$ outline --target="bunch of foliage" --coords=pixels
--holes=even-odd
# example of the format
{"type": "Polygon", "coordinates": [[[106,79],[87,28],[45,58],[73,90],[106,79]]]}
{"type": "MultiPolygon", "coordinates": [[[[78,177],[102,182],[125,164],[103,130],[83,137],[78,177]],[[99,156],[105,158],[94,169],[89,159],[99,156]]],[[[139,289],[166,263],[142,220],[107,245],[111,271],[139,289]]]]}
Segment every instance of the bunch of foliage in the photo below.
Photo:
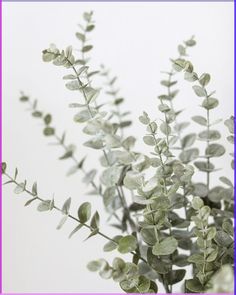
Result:
{"type": "MultiPolygon", "coordinates": [[[[46,137],[53,138],[64,151],[59,160],[71,160],[73,165],[67,174],[70,175],[79,171],[84,174],[84,182],[92,186],[93,194],[100,196],[111,223],[121,233],[109,238],[99,226],[100,215],[98,211],[92,212],[92,205],[88,202],[79,205],[77,217],[70,214],[71,198],[67,199],[61,209],[56,205],[54,199],[43,199],[38,193],[36,181],[30,188],[26,181],[18,181],[18,169],[12,177],[8,172],[6,163],[2,163],[2,172],[8,181],[16,186],[14,190],[16,194],[25,193],[31,197],[24,206],[39,201],[37,209],[43,211],[57,210],[63,215],[57,228],[61,228],[68,218],[75,220],[75,226],[69,236],[73,237],[83,226],[89,230],[88,239],[100,234],[106,241],[103,250],[121,254],[110,263],[102,258],[88,263],[88,270],[98,272],[103,279],[111,278],[120,285],[121,289],[128,293],[158,293],[158,287],[161,283],[168,294],[174,292],[173,287],[177,282],[182,282],[182,291],[188,293],[213,292],[232,292],[232,272],[234,253],[233,230],[233,207],[234,203],[232,182],[224,176],[219,178],[219,184],[213,188],[211,184],[211,176],[219,169],[214,166],[215,159],[225,154],[225,148],[218,142],[222,135],[214,126],[222,121],[214,119],[214,110],[219,104],[218,99],[214,97],[215,91],[209,90],[211,77],[208,73],[198,74],[188,57],[187,51],[197,43],[193,37],[178,46],[178,57],[171,60],[170,71],[164,73],[166,77],[161,83],[164,92],[158,96],[159,119],[152,119],[145,111],[139,117],[140,129],[143,125],[143,141],[151,151],[147,153],[142,153],[135,150],[135,139],[132,135],[128,136],[124,132],[131,123],[127,117],[129,113],[120,109],[124,100],[120,95],[114,78],[104,65],[98,70],[92,71],[89,66],[89,54],[93,47],[88,41],[90,32],[95,28],[92,12],[82,14],[84,21],[76,35],[81,44],[79,60],[75,56],[75,52],[71,46],[62,51],[53,44],[42,52],[43,61],[64,68],[69,71],[63,78],[68,89],[78,93],[78,101],[71,103],[69,107],[78,109],[73,120],[82,127],[89,139],[83,144],[90,149],[96,150],[101,156],[100,160],[101,170],[98,178],[96,169],[89,170],[85,169],[86,158],[76,159],[75,145],[67,144],[65,134],[59,135],[53,123],[51,114],[42,112],[38,107],[37,101],[33,101],[23,92],[19,101],[29,105],[32,116],[43,122],[43,133],[46,137]],[[202,114],[192,117],[192,121],[200,126],[199,133],[185,133],[190,122],[179,122],[178,115],[182,112],[175,109],[174,105],[178,94],[176,75],[192,84],[193,92],[201,104],[202,114]],[[92,86],[93,82],[99,75],[105,79],[105,85],[98,89],[92,86]],[[104,91],[112,98],[106,103],[99,103],[99,96],[104,91]],[[202,182],[195,182],[193,176],[196,170],[202,172],[202,182]],[[186,279],[186,268],[191,265],[191,279],[186,279]],[[197,146],[199,141],[205,142],[205,150],[200,150],[197,146]],[[130,253],[130,261],[123,260],[120,255],[130,253]]],[[[234,143],[234,116],[223,122],[228,129],[227,141],[234,143]]],[[[233,159],[230,165],[233,169],[233,159]]]]}

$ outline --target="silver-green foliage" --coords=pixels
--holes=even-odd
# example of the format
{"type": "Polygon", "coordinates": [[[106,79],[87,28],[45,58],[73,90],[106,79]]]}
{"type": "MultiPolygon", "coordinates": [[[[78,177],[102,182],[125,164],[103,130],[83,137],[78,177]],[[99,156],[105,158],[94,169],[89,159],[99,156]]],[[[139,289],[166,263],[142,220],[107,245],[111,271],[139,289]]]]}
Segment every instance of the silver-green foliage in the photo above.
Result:
{"type": "MultiPolygon", "coordinates": [[[[120,255],[129,253],[132,260],[115,257],[110,265],[104,258],[89,262],[88,267],[90,271],[98,272],[101,277],[107,279],[111,278],[120,285],[121,289],[128,293],[158,293],[158,284],[163,284],[167,293],[171,293],[175,284],[182,281],[183,290],[188,293],[197,293],[215,290],[214,281],[233,265],[233,185],[230,179],[224,176],[219,178],[219,184],[213,188],[211,184],[211,176],[217,169],[214,164],[216,158],[225,155],[225,148],[217,142],[222,136],[214,126],[222,120],[213,120],[214,110],[220,102],[213,96],[215,92],[207,90],[212,77],[207,73],[197,74],[192,63],[188,59],[188,49],[197,43],[193,37],[178,46],[179,57],[172,60],[172,69],[164,73],[168,77],[160,82],[164,89],[158,97],[158,119],[152,119],[144,110],[139,118],[143,132],[143,141],[150,153],[142,153],[135,150],[135,136],[125,136],[125,128],[131,125],[131,121],[125,117],[130,114],[120,108],[124,100],[120,95],[116,82],[117,78],[110,75],[110,71],[103,66],[98,70],[90,70],[88,55],[93,47],[88,36],[95,27],[92,11],[83,15],[84,22],[76,36],[80,42],[80,58],[75,57],[75,52],[70,45],[64,50],[59,50],[54,44],[43,51],[43,60],[65,68],[68,72],[63,78],[67,89],[78,93],[78,101],[72,103],[68,106],[79,110],[74,117],[74,121],[81,126],[83,131],[89,137],[83,145],[100,153],[101,170],[85,168],[86,158],[76,159],[76,148],[74,144],[66,144],[65,132],[59,136],[54,126],[51,114],[42,112],[38,107],[37,101],[32,101],[29,97],[22,93],[20,100],[29,105],[32,116],[43,122],[43,135],[54,139],[63,150],[60,160],[70,159],[73,164],[67,175],[80,171],[84,174],[83,181],[92,187],[92,194],[100,196],[111,223],[115,230],[114,237],[109,237],[100,230],[100,214],[87,202],[79,205],[77,216],[70,214],[71,198],[67,199],[61,208],[56,205],[54,198],[43,199],[39,196],[36,182],[30,190],[26,181],[19,181],[17,168],[13,177],[9,175],[6,164],[2,162],[2,172],[8,179],[7,183],[16,184],[15,194],[27,193],[30,197],[25,206],[39,200],[37,209],[41,212],[54,210],[61,211],[62,217],[56,229],[60,229],[69,218],[77,223],[68,237],[73,237],[83,226],[89,230],[88,239],[98,234],[107,240],[103,248],[104,252],[113,251],[120,255]],[[201,129],[198,134],[184,131],[191,125],[189,121],[179,122],[180,110],[175,110],[174,104],[179,91],[176,87],[177,83],[176,77],[179,72],[184,72],[184,79],[193,84],[192,89],[202,108],[202,114],[192,117],[193,122],[198,124],[201,129]],[[100,78],[105,78],[105,87],[94,88],[92,79],[100,78]],[[202,172],[202,182],[196,182],[193,177],[196,170],[202,172]],[[192,266],[192,278],[185,280],[187,264],[192,266]],[[101,93],[112,98],[107,102],[99,101],[101,93]],[[198,141],[202,141],[206,144],[204,151],[200,151],[198,141]]],[[[227,141],[234,143],[234,116],[224,121],[229,133],[227,141]]]]}

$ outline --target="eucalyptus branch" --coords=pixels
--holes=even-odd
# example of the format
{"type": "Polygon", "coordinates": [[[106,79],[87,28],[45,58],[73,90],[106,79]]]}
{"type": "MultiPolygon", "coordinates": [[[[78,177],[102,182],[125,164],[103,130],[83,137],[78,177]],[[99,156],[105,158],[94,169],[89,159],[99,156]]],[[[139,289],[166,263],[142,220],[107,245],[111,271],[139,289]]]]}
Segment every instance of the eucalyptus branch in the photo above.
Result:
{"type": "MultiPolygon", "coordinates": [[[[221,137],[220,132],[211,127],[221,120],[213,121],[210,111],[218,106],[218,100],[206,88],[210,80],[210,75],[205,73],[200,76],[195,72],[192,63],[187,60],[187,49],[196,44],[193,37],[178,46],[179,57],[172,61],[173,69],[165,73],[168,77],[160,82],[166,89],[165,93],[158,96],[160,102],[158,107],[163,116],[160,120],[151,120],[145,111],[139,118],[140,122],[145,125],[146,133],[142,141],[151,148],[150,154],[138,152],[134,149],[136,139],[132,136],[124,137],[123,128],[130,125],[130,121],[123,121],[124,117],[130,113],[120,111],[120,104],[124,101],[119,96],[119,91],[115,83],[116,77],[111,76],[106,68],[102,66],[101,71],[91,71],[89,66],[90,53],[93,47],[88,34],[95,28],[92,11],[83,13],[84,22],[75,36],[81,41],[79,60],[74,56],[75,50],[70,45],[64,50],[59,50],[54,44],[42,52],[43,61],[69,69],[70,73],[63,77],[67,89],[78,93],[77,101],[68,105],[78,110],[74,117],[75,124],[82,125],[82,131],[90,138],[83,143],[86,148],[101,151],[99,162],[102,167],[98,182],[94,180],[98,172],[95,168],[88,172],[84,168],[85,157],[79,161],[75,155],[74,145],[68,145],[65,140],[65,132],[61,137],[52,124],[52,115],[38,110],[36,101],[32,103],[23,93],[20,100],[29,104],[33,116],[41,119],[43,123],[43,134],[52,139],[65,150],[60,159],[71,159],[75,165],[68,173],[74,173],[79,169],[85,174],[84,181],[92,186],[96,194],[101,196],[109,220],[114,216],[118,222],[112,225],[121,231],[123,235],[117,235],[112,238],[100,231],[100,214],[96,211],[92,214],[92,205],[86,201],[78,207],[78,216],[70,215],[71,198],[67,199],[61,208],[55,205],[54,199],[42,199],[38,194],[36,182],[29,190],[26,181],[22,182],[17,181],[18,170],[15,169],[14,178],[6,172],[6,164],[2,162],[2,172],[8,179],[6,183],[12,183],[16,185],[14,192],[18,194],[25,192],[32,197],[25,203],[26,207],[36,200],[40,202],[37,208],[40,212],[54,210],[59,211],[63,216],[56,228],[60,229],[68,219],[76,221],[76,226],[71,233],[70,237],[83,227],[90,230],[89,238],[99,235],[108,241],[102,249],[106,252],[116,250],[121,254],[132,254],[132,262],[127,262],[115,256],[111,265],[104,259],[91,261],[88,265],[89,270],[98,272],[102,278],[110,278],[119,283],[121,289],[127,293],[158,293],[157,281],[164,285],[166,293],[172,293],[174,284],[182,281],[186,292],[198,293],[212,290],[215,279],[223,275],[227,266],[232,270],[234,256],[233,215],[233,184],[230,179],[224,176],[218,178],[223,185],[212,187],[211,174],[215,170],[212,159],[222,156],[226,149],[220,144],[212,143],[221,137]],[[205,116],[194,116],[192,120],[205,128],[198,135],[191,133],[183,136],[182,132],[189,122],[178,123],[177,117],[181,112],[174,109],[174,99],[179,91],[173,87],[178,82],[174,79],[176,72],[184,71],[185,80],[199,83],[192,86],[196,95],[203,98],[202,106],[206,111],[205,116]],[[99,73],[106,78],[105,92],[112,97],[112,109],[107,111],[103,104],[97,104],[102,88],[94,88],[91,77],[99,73]],[[191,180],[194,174],[193,161],[195,166],[207,175],[203,182],[195,183],[191,180]],[[197,145],[192,147],[196,139],[206,142],[205,154],[200,156],[197,145]],[[191,264],[193,272],[192,278],[186,280],[186,267],[191,264]],[[182,250],[189,251],[190,255],[183,254],[182,250]],[[179,155],[175,155],[174,150],[180,150],[179,155]],[[184,209],[186,214],[181,215],[184,209]],[[180,146],[174,145],[179,142],[180,146]]],[[[234,116],[225,121],[230,133],[226,140],[234,142],[234,116]]],[[[230,165],[233,169],[233,160],[230,165]]]]}
{"type": "Polygon", "coordinates": [[[206,173],[206,181],[207,197],[210,202],[210,173],[214,171],[214,166],[211,162],[210,159],[214,157],[218,157],[222,156],[225,152],[225,150],[223,146],[219,144],[210,144],[210,142],[218,140],[220,136],[219,132],[215,130],[211,130],[212,123],[210,121],[210,110],[211,110],[217,107],[219,103],[217,99],[213,97],[215,91],[208,93],[206,87],[210,81],[210,75],[207,73],[202,74],[199,78],[198,74],[194,70],[193,66],[190,62],[183,59],[178,59],[173,62],[173,66],[176,71],[185,70],[185,79],[191,82],[197,81],[200,85],[195,85],[192,87],[195,93],[199,97],[203,97],[204,99],[201,106],[206,110],[206,118],[200,116],[196,116],[192,118],[195,122],[206,127],[206,130],[199,133],[199,140],[206,141],[206,148],[204,157],[206,158],[206,162],[198,161],[194,163],[197,168],[202,172],[206,173]]]}
{"type": "MultiPolygon", "coordinates": [[[[104,194],[102,192],[102,187],[97,185],[96,184],[93,178],[94,178],[95,174],[94,175],[94,170],[90,171],[86,171],[84,167],[84,163],[86,158],[84,157],[80,160],[77,159],[74,153],[74,145],[66,145],[65,142],[65,133],[60,137],[56,132],[56,131],[55,127],[51,127],[50,125],[52,121],[52,115],[48,113],[45,115],[42,111],[37,109],[37,101],[31,102],[29,97],[25,95],[22,92],[22,96],[20,97],[20,101],[27,103],[28,103],[32,112],[32,116],[36,118],[41,118],[45,126],[44,131],[43,129],[43,134],[48,137],[54,137],[56,140],[58,145],[60,145],[65,151],[65,153],[58,159],[63,160],[70,158],[76,164],[68,171],[67,175],[69,175],[74,174],[77,170],[81,170],[84,175],[86,178],[86,182],[90,184],[95,189],[95,193],[99,195],[103,198],[104,198],[104,194]]],[[[119,222],[120,220],[118,216],[114,211],[113,214],[114,216],[119,222]]]]}
{"type": "MultiPolygon", "coordinates": [[[[26,182],[22,183],[19,182],[15,180],[16,179],[12,177],[4,170],[2,170],[2,173],[11,181],[6,183],[14,183],[17,187],[18,188],[17,193],[21,193],[25,192],[33,197],[33,198],[26,203],[25,206],[27,206],[32,202],[37,200],[41,202],[41,211],[45,211],[53,210],[54,209],[61,212],[61,213],[65,214],[65,212],[57,206],[54,204],[54,200],[49,201],[42,198],[38,195],[37,191],[35,191],[37,186],[35,183],[31,192],[26,186],[26,182]],[[44,206],[43,210],[42,209],[43,204],[44,206]]],[[[72,219],[77,222],[81,225],[89,229],[93,232],[95,228],[92,227],[94,226],[89,225],[70,214],[68,213],[65,215],[69,217],[68,218],[72,219]]],[[[96,234],[97,234],[108,240],[113,242],[116,243],[116,241],[110,238],[106,235],[101,232],[96,228],[96,234]]]]}
{"type": "MultiPolygon", "coordinates": [[[[73,80],[72,82],[65,85],[71,90],[80,90],[83,95],[85,104],[82,106],[86,107],[89,115],[87,120],[93,120],[98,112],[96,109],[91,107],[91,103],[95,101],[96,98],[99,93],[100,92],[83,83],[80,77],[81,77],[82,73],[88,69],[83,67],[78,71],[75,66],[75,59],[72,53],[72,47],[67,48],[65,54],[64,51],[60,51],[56,47],[52,47],[49,49],[43,51],[43,61],[52,61],[53,59],[55,65],[63,65],[61,66],[72,68],[75,74],[74,78],[70,76],[68,78],[76,79],[76,85],[73,80]]],[[[135,224],[130,216],[129,212],[125,206],[124,208],[124,214],[127,215],[127,218],[132,228],[133,228],[135,224]]],[[[102,141],[100,141],[103,152],[107,161],[107,164],[111,167],[110,162],[109,164],[107,153],[103,145],[102,141]]],[[[116,185],[116,190],[119,197],[120,193],[116,185]]],[[[124,202],[121,203],[124,204],[124,202]]]]}
{"type": "MultiPolygon", "coordinates": [[[[172,90],[172,86],[176,85],[178,81],[172,81],[172,77],[176,74],[172,68],[170,71],[163,73],[168,75],[168,80],[161,81],[161,84],[167,88],[167,94],[161,95],[159,97],[161,104],[158,109],[164,113],[166,127],[170,123],[174,122],[175,124],[174,128],[177,133],[177,139],[173,135],[169,142],[169,133],[166,134],[166,138],[168,146],[170,150],[175,143],[178,138],[180,144],[180,148],[181,153],[180,153],[179,157],[184,163],[188,163],[192,160],[189,156],[189,149],[185,153],[185,149],[193,145],[196,138],[195,134],[190,134],[182,138],[181,132],[187,124],[182,123],[178,124],[177,118],[181,111],[175,111],[174,106],[173,100],[174,101],[179,90],[172,90]],[[169,106],[163,103],[163,98],[166,102],[170,102],[169,106]],[[167,114],[169,114],[169,121],[167,115],[167,114]]],[[[187,49],[195,45],[196,41],[194,39],[194,36],[193,36],[182,44],[178,45],[178,49],[179,55],[178,60],[186,56],[187,56],[187,49]]],[[[186,184],[183,184],[183,198],[187,200],[184,204],[185,216],[187,220],[187,207],[189,203],[187,197],[186,188],[186,184]]],[[[177,149],[174,146],[173,149],[177,149]]],[[[187,229],[189,232],[189,227],[187,229]]],[[[166,128],[172,129],[168,127],[166,128]]]]}
{"type": "MultiPolygon", "coordinates": [[[[158,141],[156,137],[157,126],[155,122],[152,122],[148,124],[148,126],[155,144],[155,151],[158,153],[161,164],[163,174],[164,190],[164,194],[167,195],[167,187],[165,173],[165,165],[163,161],[161,152],[158,145],[158,141]]],[[[166,142],[168,150],[169,150],[169,139],[168,135],[169,133],[167,129],[169,128],[170,129],[167,118],[166,111],[164,114],[165,118],[165,122],[166,132],[165,131],[166,137],[166,142]]],[[[165,280],[165,276],[163,277],[164,285],[169,287],[165,289],[169,290],[166,292],[172,293],[172,285],[168,286],[167,282],[165,280]]],[[[169,78],[168,85],[168,95],[170,95],[170,89],[171,81],[169,78]]],[[[162,99],[160,99],[162,108],[164,105],[162,99]]],[[[171,237],[171,227],[169,227],[169,234],[171,237]]],[[[167,161],[170,154],[168,152],[166,156],[167,159],[167,161]]],[[[172,262],[170,266],[170,271],[172,271],[172,262]]],[[[157,243],[158,245],[159,241],[157,238],[157,243]]],[[[155,230],[155,236],[156,234],[156,228],[155,230]]]]}
{"type": "MultiPolygon", "coordinates": [[[[30,96],[27,96],[23,93],[21,93],[20,101],[28,104],[32,113],[32,116],[35,118],[41,119],[44,125],[43,134],[47,137],[52,137],[56,140],[56,144],[60,145],[65,151],[65,153],[58,159],[62,160],[70,158],[75,164],[75,166],[68,172],[68,176],[69,175],[76,172],[77,170],[81,170],[82,172],[85,176],[90,172],[85,171],[84,165],[85,157],[84,157],[80,160],[77,159],[74,153],[74,144],[68,145],[65,144],[65,134],[64,132],[62,136],[57,135],[55,127],[51,127],[52,119],[52,115],[48,113],[45,114],[45,113],[37,108],[37,101],[32,102],[29,97],[30,96]]],[[[93,180],[92,179],[89,183],[94,187],[98,194],[101,192],[101,189],[97,186],[93,180]]]]}
{"type": "MultiPolygon", "coordinates": [[[[120,109],[120,105],[124,100],[125,99],[119,97],[118,95],[119,89],[117,89],[114,85],[117,79],[117,77],[111,77],[108,70],[102,65],[101,66],[101,75],[105,77],[106,78],[106,82],[109,88],[106,92],[108,94],[112,96],[113,98],[113,104],[114,104],[116,108],[116,112],[112,112],[114,113],[110,116],[110,118],[114,115],[116,115],[118,119],[119,126],[121,134],[121,139],[122,139],[124,135],[123,130],[124,127],[128,127],[131,123],[131,121],[126,121],[122,122],[122,115],[120,109]]],[[[120,190],[119,191],[119,186],[116,186],[117,188],[118,195],[121,201],[122,205],[124,209],[124,215],[127,215],[128,220],[130,224],[132,230],[135,230],[135,223],[132,219],[129,213],[128,205],[127,204],[122,186],[120,186],[120,190]]],[[[127,114],[128,113],[124,113],[123,116],[127,114]]]]}
{"type": "Polygon", "coordinates": [[[119,124],[121,138],[123,138],[124,134],[124,130],[123,129],[130,126],[132,122],[128,120],[123,121],[122,118],[128,115],[130,113],[128,112],[124,112],[122,113],[120,109],[120,105],[124,102],[124,98],[123,98],[118,95],[119,93],[119,89],[115,86],[117,79],[116,75],[114,77],[110,75],[110,70],[106,69],[104,65],[101,65],[101,69],[100,74],[105,77],[106,81],[106,86],[107,84],[108,90],[105,92],[113,98],[112,105],[114,105],[116,110],[112,112],[111,116],[109,117],[111,118],[114,116],[116,116],[118,120],[118,124],[119,124]]]}
{"type": "MultiPolygon", "coordinates": [[[[42,203],[38,206],[38,211],[50,211],[54,209],[60,212],[69,218],[75,221],[80,224],[72,232],[69,237],[70,237],[78,231],[83,226],[91,230],[91,234],[88,236],[91,237],[97,234],[101,236],[107,240],[118,246],[119,244],[119,240],[113,239],[109,237],[103,233],[98,229],[99,223],[99,216],[97,212],[95,213],[96,219],[92,218],[90,225],[86,223],[90,218],[91,212],[91,208],[87,202],[82,204],[78,210],[78,214],[80,219],[70,214],[69,213],[70,204],[72,200],[69,198],[62,207],[62,209],[55,205],[54,198],[51,200],[47,200],[42,198],[38,195],[37,188],[37,183],[34,183],[31,190],[27,188],[27,182],[19,182],[16,180],[18,173],[17,169],[14,177],[10,176],[6,171],[6,163],[2,163],[2,174],[6,176],[10,180],[5,183],[6,184],[12,183],[16,185],[15,193],[19,194],[25,192],[34,198],[27,201],[25,205],[26,206],[30,205],[32,202],[37,200],[42,203]]],[[[142,257],[133,251],[128,251],[133,255],[138,256],[139,259],[146,263],[147,261],[142,257]]],[[[63,224],[60,224],[60,229],[67,219],[64,220],[63,224]]]]}
{"type": "MultiPolygon", "coordinates": [[[[79,23],[80,31],[75,34],[77,38],[81,43],[80,51],[81,53],[81,59],[79,60],[78,61],[80,65],[85,66],[87,65],[90,59],[86,54],[90,53],[94,46],[88,43],[89,39],[88,34],[93,31],[95,27],[95,23],[93,19],[93,13],[92,11],[90,12],[84,12],[83,17],[85,24],[81,25],[79,23]]],[[[85,74],[87,82],[90,86],[91,80],[90,82],[90,78],[100,72],[98,71],[90,71],[92,72],[85,71],[85,74]]]]}

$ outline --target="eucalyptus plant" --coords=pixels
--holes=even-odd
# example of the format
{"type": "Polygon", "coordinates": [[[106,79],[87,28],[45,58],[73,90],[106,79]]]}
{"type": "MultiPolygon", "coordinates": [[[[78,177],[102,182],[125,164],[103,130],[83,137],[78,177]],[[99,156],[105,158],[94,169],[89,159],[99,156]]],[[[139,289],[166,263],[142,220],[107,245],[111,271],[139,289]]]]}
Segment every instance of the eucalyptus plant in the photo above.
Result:
{"type": "MultiPolygon", "coordinates": [[[[73,164],[67,175],[81,172],[84,181],[91,186],[92,194],[99,196],[108,215],[110,224],[114,227],[114,237],[106,235],[100,225],[100,215],[88,201],[79,205],[76,217],[70,213],[71,198],[67,199],[62,207],[58,207],[54,198],[43,199],[38,193],[37,184],[29,185],[27,181],[18,180],[18,169],[12,174],[8,171],[6,163],[2,163],[2,173],[7,180],[5,184],[15,184],[14,192],[18,194],[25,193],[29,198],[24,206],[38,202],[38,212],[57,210],[62,216],[56,229],[60,229],[68,219],[74,219],[75,225],[68,237],[72,238],[83,226],[88,229],[87,239],[99,235],[104,238],[104,252],[114,251],[114,258],[111,262],[96,258],[88,263],[88,270],[98,272],[103,279],[112,279],[119,284],[121,289],[127,293],[158,293],[158,289],[161,284],[167,293],[173,293],[175,284],[182,282],[181,291],[186,293],[233,292],[234,235],[233,226],[234,210],[233,183],[225,176],[219,177],[219,184],[214,187],[210,182],[216,170],[217,158],[225,155],[226,149],[219,142],[221,135],[216,126],[222,121],[214,118],[214,110],[219,103],[214,90],[210,89],[211,76],[207,73],[199,74],[189,59],[189,51],[196,43],[194,36],[178,46],[177,58],[172,58],[169,71],[162,73],[166,76],[161,82],[163,93],[159,94],[154,104],[158,111],[155,118],[151,118],[147,112],[143,111],[139,118],[144,145],[144,153],[135,149],[135,136],[125,134],[132,123],[128,117],[130,113],[122,108],[123,99],[117,85],[117,78],[103,65],[98,69],[92,69],[90,65],[90,56],[93,48],[89,36],[95,27],[92,12],[84,12],[83,21],[76,36],[80,44],[80,56],[77,56],[78,51],[69,46],[65,49],[58,49],[54,44],[42,51],[42,58],[44,62],[65,68],[66,74],[63,78],[66,88],[70,91],[78,93],[78,100],[68,105],[76,110],[74,120],[88,137],[84,145],[100,155],[99,170],[86,168],[86,157],[76,158],[76,145],[67,142],[66,133],[58,131],[53,123],[53,114],[43,112],[35,101],[22,92],[19,100],[28,106],[32,117],[43,122],[43,136],[54,140],[63,151],[60,160],[70,160],[73,164]],[[199,124],[199,134],[187,131],[191,121],[181,122],[178,117],[182,110],[175,110],[175,102],[178,97],[177,78],[187,80],[201,106],[202,113],[191,118],[194,124],[199,124]],[[202,172],[201,182],[196,182],[193,175],[197,171],[202,172]],[[101,94],[107,94],[110,98],[105,102],[99,101],[101,94]],[[206,144],[204,150],[198,147],[200,140],[206,144]],[[186,266],[191,266],[191,270],[186,280],[186,266]],[[102,84],[99,88],[93,86],[97,80],[102,84]],[[124,259],[121,254],[128,254],[130,258],[124,259]]],[[[234,116],[223,121],[228,133],[227,140],[234,143],[234,116]]],[[[229,165],[233,168],[233,160],[229,165]]]]}

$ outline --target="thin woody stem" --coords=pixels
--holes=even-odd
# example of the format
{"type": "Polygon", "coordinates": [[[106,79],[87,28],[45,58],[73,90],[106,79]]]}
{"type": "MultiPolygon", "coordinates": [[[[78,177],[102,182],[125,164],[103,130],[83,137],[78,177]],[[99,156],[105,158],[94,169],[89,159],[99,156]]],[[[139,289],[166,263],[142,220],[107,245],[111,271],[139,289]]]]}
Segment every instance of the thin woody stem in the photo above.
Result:
{"type": "MultiPolygon", "coordinates": [[[[117,97],[118,90],[116,90],[113,84],[112,82],[111,84],[111,78],[108,71],[103,75],[106,77],[107,83],[110,88],[111,95],[112,95],[114,99],[114,103],[117,100],[118,96],[117,97]]],[[[117,115],[120,126],[121,124],[121,115],[120,108],[118,104],[116,104],[117,115]]],[[[124,128],[120,127],[120,133],[122,139],[124,135],[123,129],[124,128]]]]}
{"type": "MultiPolygon", "coordinates": [[[[47,201],[37,195],[33,194],[30,190],[25,187],[24,188],[24,192],[25,192],[30,195],[36,200],[43,202],[47,201]]],[[[70,214],[68,214],[68,217],[73,220],[84,226],[92,231],[93,229],[92,227],[87,224],[82,222],[77,218],[70,214]]],[[[118,245],[118,242],[108,236],[100,231],[98,231],[97,234],[110,241],[118,245]]],[[[18,186],[21,184],[18,182],[13,178],[6,172],[3,172],[3,173],[7,178],[11,180],[11,182],[17,185],[18,186]]],[[[133,252],[129,252],[133,255],[135,255],[139,257],[139,259],[146,263],[148,262],[142,257],[136,253],[132,251],[133,252]]],[[[53,204],[53,209],[57,211],[62,212],[60,208],[58,206],[54,205],[53,204]]]]}
{"type": "MultiPolygon", "coordinates": [[[[84,85],[83,84],[79,77],[78,73],[72,62],[67,58],[66,59],[67,61],[70,65],[76,75],[76,80],[77,78],[78,83],[81,87],[81,88],[86,105],[89,113],[92,119],[94,117],[93,113],[91,111],[88,99],[86,94],[83,88],[84,85]]],[[[109,162],[107,154],[105,150],[103,148],[103,152],[108,164],[109,165],[110,165],[109,162]]],[[[128,213],[128,218],[130,221],[131,223],[131,217],[129,215],[129,210],[128,213]]],[[[57,56],[61,56],[61,53],[58,53],[57,56]]],[[[119,192],[116,186],[117,193],[119,194],[119,192]]]]}
{"type": "MultiPolygon", "coordinates": [[[[42,202],[43,202],[47,201],[37,195],[33,194],[30,190],[25,187],[24,188],[24,192],[32,196],[36,199],[42,202]]],[[[72,219],[81,224],[87,228],[91,230],[93,230],[93,228],[87,224],[82,222],[77,218],[73,216],[70,214],[68,214],[68,217],[72,219]]],[[[21,184],[18,182],[9,175],[8,173],[4,172],[3,174],[7,177],[15,184],[19,186],[21,184]]],[[[106,235],[99,231],[98,234],[103,237],[110,241],[115,242],[114,240],[110,238],[106,235]]],[[[53,209],[54,209],[61,212],[61,209],[55,205],[53,205],[53,209]]]]}
{"type": "MultiPolygon", "coordinates": [[[[68,152],[70,150],[68,146],[63,142],[61,137],[55,133],[54,132],[54,137],[57,141],[59,145],[63,147],[66,152],[68,152]]],[[[71,158],[77,166],[78,164],[79,166],[80,161],[76,158],[74,154],[73,153],[68,157],[71,158]]],[[[90,182],[90,183],[99,194],[99,189],[98,187],[93,180],[91,181],[90,182]]],[[[86,170],[83,168],[81,168],[82,173],[85,175],[87,174],[86,170]]],[[[28,102],[30,106],[31,108],[32,106],[32,102],[31,104],[30,99],[28,102]]]]}
{"type": "MultiPolygon", "coordinates": [[[[210,184],[210,173],[209,168],[210,170],[210,157],[207,157],[207,196],[209,196],[210,184]]],[[[209,110],[207,110],[207,150],[209,147],[209,140],[210,124],[210,117],[209,110]]],[[[208,101],[208,96],[207,99],[208,101]]]]}

